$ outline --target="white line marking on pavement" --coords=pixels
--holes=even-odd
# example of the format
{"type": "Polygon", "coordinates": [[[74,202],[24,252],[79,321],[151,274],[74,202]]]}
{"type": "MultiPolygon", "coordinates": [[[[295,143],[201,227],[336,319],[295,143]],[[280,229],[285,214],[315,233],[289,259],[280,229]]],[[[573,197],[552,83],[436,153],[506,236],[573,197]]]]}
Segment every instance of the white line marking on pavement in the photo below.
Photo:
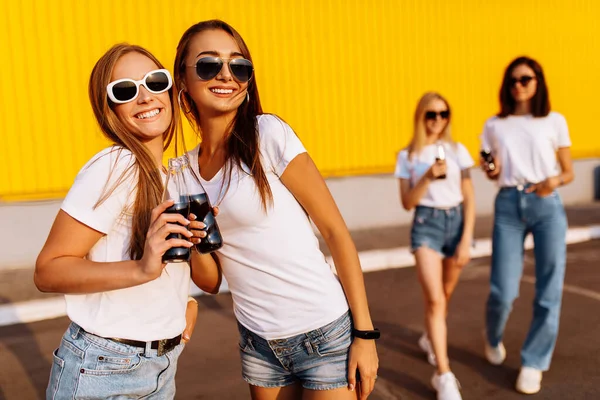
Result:
{"type": "MultiPolygon", "coordinates": [[[[63,296],[55,299],[35,300],[11,304],[0,305],[0,327],[19,323],[26,323],[65,316],[66,312],[63,296]]],[[[408,247],[398,247],[389,249],[365,251],[359,252],[359,256],[363,271],[368,272],[397,268],[414,267],[414,258],[408,247]]],[[[570,244],[582,242],[600,238],[600,224],[587,227],[570,228],[567,233],[566,242],[570,244]]],[[[472,258],[484,257],[491,255],[491,239],[477,239],[471,253],[472,258]]],[[[195,296],[204,293],[192,284],[191,294],[195,296]]],[[[524,246],[528,249],[533,247],[533,240],[529,236],[524,246]]],[[[221,293],[229,291],[225,281],[220,290],[221,293]]],[[[334,265],[331,257],[327,257],[327,262],[332,266],[334,265]]]]}
{"type": "MultiPolygon", "coordinates": [[[[563,292],[580,295],[591,299],[600,301],[600,293],[595,291],[568,284],[563,284],[563,292]]],[[[525,275],[522,277],[522,281],[535,285],[536,280],[534,276],[525,275]]]]}

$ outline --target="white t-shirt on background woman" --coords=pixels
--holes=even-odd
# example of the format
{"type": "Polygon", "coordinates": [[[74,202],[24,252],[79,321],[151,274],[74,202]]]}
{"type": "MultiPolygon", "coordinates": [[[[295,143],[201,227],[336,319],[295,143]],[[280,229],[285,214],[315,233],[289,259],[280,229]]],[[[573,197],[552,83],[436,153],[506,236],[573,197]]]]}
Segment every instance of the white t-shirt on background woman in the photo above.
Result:
{"type": "Polygon", "coordinates": [[[486,121],[481,138],[482,148],[488,148],[501,165],[501,170],[498,182],[499,187],[505,187],[521,185],[528,183],[539,183],[550,177],[558,175],[560,170],[556,155],[557,149],[572,146],[566,120],[562,115],[556,112],[551,112],[545,117],[534,117],[530,115],[515,116],[511,115],[504,118],[492,117],[486,121]]]}
{"type": "MultiPolygon", "coordinates": [[[[463,197],[461,183],[462,176],[461,172],[466,169],[473,167],[474,162],[467,150],[461,143],[454,143],[442,142],[445,151],[446,157],[447,170],[445,179],[437,179],[430,182],[426,192],[419,202],[419,205],[436,208],[446,209],[455,207],[463,202],[463,197]]],[[[407,149],[401,151],[398,156],[394,176],[398,178],[410,180],[411,186],[414,186],[436,161],[437,153],[437,144],[432,144],[424,147],[418,154],[416,153],[409,158],[407,149]]]]}

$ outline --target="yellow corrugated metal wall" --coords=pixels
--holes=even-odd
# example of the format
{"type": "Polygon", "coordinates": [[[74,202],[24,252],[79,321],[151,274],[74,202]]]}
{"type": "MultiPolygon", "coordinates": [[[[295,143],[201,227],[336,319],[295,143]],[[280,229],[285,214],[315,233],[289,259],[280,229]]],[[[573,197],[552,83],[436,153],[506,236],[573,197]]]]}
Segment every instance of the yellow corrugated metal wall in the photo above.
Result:
{"type": "Polygon", "coordinates": [[[427,90],[438,90],[450,100],[454,113],[453,130],[455,138],[463,142],[475,156],[478,136],[485,119],[497,111],[497,92],[504,66],[515,56],[527,54],[541,61],[548,78],[553,108],[566,115],[571,129],[574,157],[600,156],[600,135],[596,134],[596,96],[600,91],[599,23],[600,3],[594,0],[371,0],[307,0],[189,1],[129,0],[80,1],[76,0],[0,0],[0,51],[2,77],[0,87],[0,201],[61,197],[70,186],[76,173],[87,159],[106,144],[95,125],[87,97],[87,79],[96,60],[115,42],[128,41],[148,48],[171,69],[177,40],[189,25],[204,19],[222,18],[238,29],[252,49],[263,106],[268,111],[278,113],[293,125],[325,176],[392,172],[396,151],[409,141],[413,109],[419,96],[427,90]]]}

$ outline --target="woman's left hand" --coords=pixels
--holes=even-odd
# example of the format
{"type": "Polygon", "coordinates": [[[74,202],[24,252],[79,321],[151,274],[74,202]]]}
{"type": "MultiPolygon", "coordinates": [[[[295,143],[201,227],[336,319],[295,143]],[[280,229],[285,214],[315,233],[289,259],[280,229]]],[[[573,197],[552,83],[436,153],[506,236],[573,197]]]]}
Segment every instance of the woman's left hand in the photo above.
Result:
{"type": "Polygon", "coordinates": [[[366,400],[370,393],[373,391],[379,365],[375,341],[366,339],[354,338],[352,345],[350,346],[348,366],[348,379],[350,391],[358,388],[359,400],[366,400]],[[357,369],[360,377],[360,382],[356,383],[357,369]]]}
{"type": "Polygon", "coordinates": [[[182,334],[182,340],[186,345],[190,341],[192,334],[194,330],[197,318],[198,312],[198,305],[195,300],[191,300],[187,302],[185,318],[186,318],[186,326],[182,334]]]}
{"type": "Polygon", "coordinates": [[[560,184],[560,179],[557,177],[550,177],[543,181],[532,185],[528,187],[524,192],[529,193],[535,192],[538,196],[543,197],[549,196],[560,184]]]}
{"type": "Polygon", "coordinates": [[[466,240],[462,240],[457,247],[454,256],[456,265],[459,267],[463,267],[469,262],[471,257],[470,255],[471,249],[470,250],[471,245],[470,241],[466,240]]]}

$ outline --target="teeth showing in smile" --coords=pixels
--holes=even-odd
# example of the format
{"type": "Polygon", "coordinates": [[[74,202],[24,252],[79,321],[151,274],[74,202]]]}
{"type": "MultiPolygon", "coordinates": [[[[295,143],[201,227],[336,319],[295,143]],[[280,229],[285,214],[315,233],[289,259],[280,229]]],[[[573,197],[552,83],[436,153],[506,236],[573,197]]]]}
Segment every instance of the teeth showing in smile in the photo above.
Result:
{"type": "Polygon", "coordinates": [[[214,88],[210,89],[213,93],[222,94],[231,94],[233,91],[233,89],[225,89],[214,88]]]}
{"type": "Polygon", "coordinates": [[[141,119],[151,118],[152,117],[158,114],[159,114],[160,110],[159,109],[155,109],[144,113],[137,114],[136,117],[136,118],[141,119]]]}

